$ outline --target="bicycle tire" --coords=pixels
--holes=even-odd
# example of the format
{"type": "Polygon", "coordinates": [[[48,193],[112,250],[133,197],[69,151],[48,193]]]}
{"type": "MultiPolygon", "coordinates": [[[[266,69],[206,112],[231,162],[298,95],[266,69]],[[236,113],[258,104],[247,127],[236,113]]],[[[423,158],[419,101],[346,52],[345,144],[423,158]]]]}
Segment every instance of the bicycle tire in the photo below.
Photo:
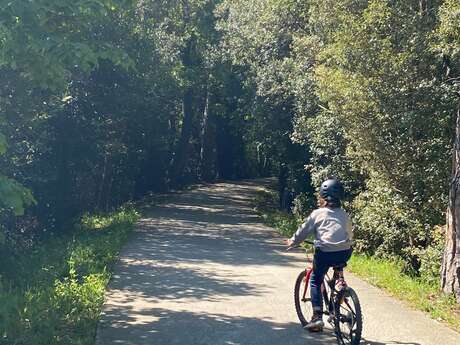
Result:
{"type": "Polygon", "coordinates": [[[334,305],[334,330],[336,335],[337,341],[339,345],[359,345],[361,340],[363,321],[362,312],[360,302],[356,293],[352,288],[348,287],[337,294],[334,305]],[[348,334],[344,334],[344,330],[348,328],[349,330],[348,334]],[[350,300],[352,301],[355,310],[351,307],[350,300]],[[342,313],[348,310],[346,315],[342,313]],[[343,307],[344,304],[347,307],[343,307]]]}
{"type": "Polygon", "coordinates": [[[303,270],[298,276],[295,284],[294,291],[294,299],[296,312],[300,322],[302,326],[305,326],[311,318],[313,314],[313,310],[311,306],[310,289],[309,278],[310,280],[311,271],[307,270],[303,270]],[[303,300],[304,291],[307,299],[303,300]],[[305,293],[305,288],[307,289],[305,293]]]}

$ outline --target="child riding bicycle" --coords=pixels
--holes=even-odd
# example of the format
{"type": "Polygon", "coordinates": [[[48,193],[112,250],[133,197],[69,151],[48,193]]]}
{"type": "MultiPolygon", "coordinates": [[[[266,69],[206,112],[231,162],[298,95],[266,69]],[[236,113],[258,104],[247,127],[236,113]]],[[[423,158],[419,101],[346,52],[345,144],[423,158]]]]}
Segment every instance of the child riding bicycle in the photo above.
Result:
{"type": "MultiPolygon", "coordinates": [[[[329,268],[345,263],[350,259],[352,251],[352,231],[350,218],[346,212],[341,208],[341,202],[344,192],[342,184],[336,179],[330,178],[322,183],[320,189],[319,208],[311,213],[310,215],[291,238],[285,242],[289,247],[293,247],[304,241],[309,234],[314,234],[315,239],[314,241],[315,251],[313,263],[313,272],[310,280],[311,296],[311,300],[313,311],[313,316],[311,321],[304,327],[310,331],[322,331],[324,324],[322,319],[323,307],[323,303],[321,289],[325,275],[329,268]]],[[[339,284],[344,283],[342,269],[339,273],[339,284]]]]}

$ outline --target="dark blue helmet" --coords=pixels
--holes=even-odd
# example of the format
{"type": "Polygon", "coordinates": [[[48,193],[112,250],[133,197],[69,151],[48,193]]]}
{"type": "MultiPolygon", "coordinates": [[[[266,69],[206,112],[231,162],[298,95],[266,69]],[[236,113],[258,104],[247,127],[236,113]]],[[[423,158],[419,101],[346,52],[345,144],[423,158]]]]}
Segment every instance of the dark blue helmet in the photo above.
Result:
{"type": "Polygon", "coordinates": [[[320,191],[320,196],[324,199],[330,202],[339,202],[343,198],[344,190],[343,186],[340,181],[334,178],[330,178],[325,181],[321,184],[320,191]]]}

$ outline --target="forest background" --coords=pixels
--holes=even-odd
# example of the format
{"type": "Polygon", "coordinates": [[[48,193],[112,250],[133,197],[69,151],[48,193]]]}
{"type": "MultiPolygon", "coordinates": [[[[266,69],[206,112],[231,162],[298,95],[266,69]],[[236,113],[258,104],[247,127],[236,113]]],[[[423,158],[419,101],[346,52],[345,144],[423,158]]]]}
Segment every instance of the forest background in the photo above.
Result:
{"type": "MultiPolygon", "coordinates": [[[[435,1],[421,0],[39,0],[0,1],[0,280],[0,293],[4,306],[0,319],[3,340],[26,344],[34,330],[30,308],[24,307],[39,297],[26,277],[18,277],[18,266],[31,264],[20,259],[40,252],[46,243],[67,243],[86,226],[101,227],[87,216],[116,211],[127,202],[201,181],[279,176],[279,205],[302,218],[316,206],[315,191],[321,180],[331,175],[341,178],[348,193],[345,207],[354,217],[356,250],[374,256],[403,261],[403,270],[460,297],[459,241],[455,226],[446,232],[446,210],[456,208],[456,157],[460,144],[456,137],[460,74],[460,3],[456,0],[435,1]]],[[[95,250],[76,255],[74,246],[71,254],[51,278],[52,291],[41,295],[45,300],[81,288],[92,277],[87,266],[83,271],[74,257],[91,257],[95,250]]],[[[132,212],[123,208],[123,221],[136,219],[132,212]]],[[[112,224],[114,216],[97,219],[104,224],[112,224]]],[[[50,334],[65,334],[65,329],[53,329],[50,334]]]]}

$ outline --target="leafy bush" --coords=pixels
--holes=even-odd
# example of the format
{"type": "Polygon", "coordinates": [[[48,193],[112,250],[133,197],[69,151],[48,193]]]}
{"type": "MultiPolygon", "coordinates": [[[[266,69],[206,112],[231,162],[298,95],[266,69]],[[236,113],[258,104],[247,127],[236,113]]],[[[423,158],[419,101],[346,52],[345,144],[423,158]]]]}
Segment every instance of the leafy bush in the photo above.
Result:
{"type": "Polygon", "coordinates": [[[433,232],[433,240],[431,244],[426,248],[420,251],[419,255],[420,261],[420,268],[419,270],[421,279],[426,282],[435,286],[439,286],[440,282],[440,274],[442,259],[444,251],[444,227],[436,227],[433,232]]]}
{"type": "Polygon", "coordinates": [[[355,242],[355,246],[358,251],[376,255],[382,257],[386,257],[397,256],[403,258],[409,266],[407,267],[417,266],[414,260],[416,255],[414,251],[421,243],[427,243],[429,234],[412,207],[401,195],[380,179],[375,178],[368,180],[366,191],[361,193],[353,202],[353,214],[355,242]]]}

